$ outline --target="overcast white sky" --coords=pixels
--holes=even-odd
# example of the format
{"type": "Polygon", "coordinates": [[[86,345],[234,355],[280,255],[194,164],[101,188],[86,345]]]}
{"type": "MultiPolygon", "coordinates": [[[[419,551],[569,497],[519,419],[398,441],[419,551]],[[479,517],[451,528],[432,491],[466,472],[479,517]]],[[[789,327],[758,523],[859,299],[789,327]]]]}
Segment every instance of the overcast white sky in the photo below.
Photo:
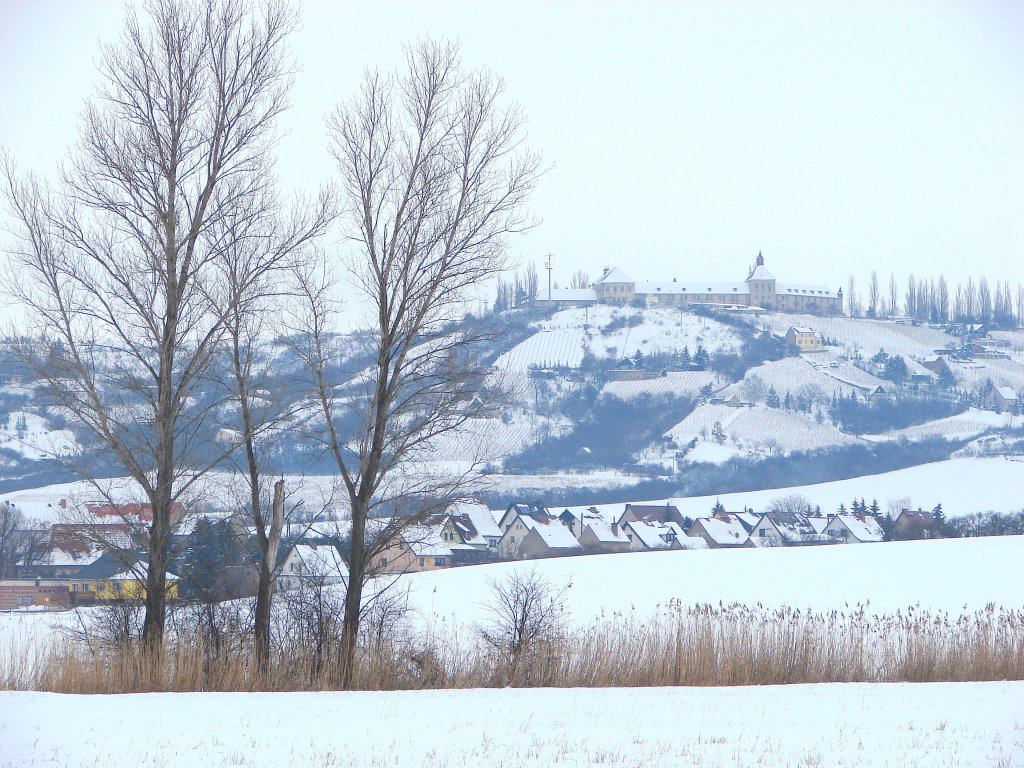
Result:
{"type": "MultiPolygon", "coordinates": [[[[460,40],[465,64],[497,71],[529,117],[529,140],[551,166],[531,206],[543,224],[510,244],[512,257],[524,262],[555,254],[555,278],[564,285],[577,267],[595,277],[603,266],[620,266],[635,278],[742,280],[759,249],[779,280],[843,285],[852,271],[863,288],[873,266],[887,283],[890,270],[901,280],[909,273],[1024,281],[1024,2],[962,2],[492,3],[304,3],[304,27],[292,40],[300,70],[279,153],[283,185],[311,189],[332,175],[323,128],[323,115],[354,92],[365,67],[391,69],[401,61],[401,42],[426,35],[460,40]]],[[[50,174],[75,137],[76,116],[93,88],[98,41],[114,41],[121,30],[122,3],[61,0],[0,0],[0,141],[23,167],[50,174]]]]}

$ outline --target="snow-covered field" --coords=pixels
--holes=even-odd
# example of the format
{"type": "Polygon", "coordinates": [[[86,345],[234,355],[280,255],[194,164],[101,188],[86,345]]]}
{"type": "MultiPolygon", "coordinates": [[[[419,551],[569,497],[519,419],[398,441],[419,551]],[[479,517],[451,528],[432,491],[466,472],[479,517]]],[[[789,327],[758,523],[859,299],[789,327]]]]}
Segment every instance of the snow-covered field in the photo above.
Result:
{"type": "Polygon", "coordinates": [[[935,684],[839,684],[772,687],[598,689],[492,689],[435,691],[255,694],[145,694],[126,696],[72,696],[37,693],[0,693],[0,768],[87,766],[145,768],[331,766],[338,768],[454,768],[458,767],[543,768],[554,765],[623,768],[809,767],[964,766],[1013,768],[1024,764],[1024,682],[935,684]]]}
{"type": "MultiPolygon", "coordinates": [[[[835,512],[841,503],[849,507],[852,499],[877,499],[883,511],[888,511],[890,503],[907,502],[914,508],[921,507],[929,511],[941,502],[947,518],[982,511],[1014,511],[1024,508],[1024,461],[1001,457],[987,458],[960,458],[920,465],[890,472],[810,485],[648,501],[655,504],[669,502],[676,505],[683,514],[691,517],[706,516],[719,499],[728,511],[741,511],[745,506],[761,512],[776,498],[794,493],[805,496],[812,505],[820,506],[823,512],[835,512]]],[[[609,514],[622,514],[623,504],[598,505],[609,514]]]]}
{"type": "Polygon", "coordinates": [[[568,618],[579,628],[617,613],[642,621],[666,611],[671,600],[686,605],[732,603],[817,610],[849,610],[866,603],[871,614],[893,613],[915,605],[934,614],[944,612],[954,617],[979,610],[990,604],[1024,610],[1024,582],[1009,575],[1018,572],[1024,537],[1012,536],[838,546],[610,554],[488,565],[428,572],[408,575],[410,607],[426,629],[436,632],[471,631],[474,624],[486,620],[486,605],[493,599],[490,583],[502,580],[515,571],[538,569],[552,584],[566,588],[568,618]]]}

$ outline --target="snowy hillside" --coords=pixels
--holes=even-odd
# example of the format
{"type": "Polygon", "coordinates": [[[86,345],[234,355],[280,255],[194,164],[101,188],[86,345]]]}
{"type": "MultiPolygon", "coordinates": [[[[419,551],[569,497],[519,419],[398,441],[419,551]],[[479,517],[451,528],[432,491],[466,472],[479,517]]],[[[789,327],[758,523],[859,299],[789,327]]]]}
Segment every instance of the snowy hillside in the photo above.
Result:
{"type": "Polygon", "coordinates": [[[496,363],[499,368],[512,371],[525,371],[530,368],[579,367],[586,351],[598,358],[611,357],[617,359],[634,356],[638,350],[645,355],[651,353],[680,353],[687,345],[692,354],[699,344],[710,352],[735,347],[740,339],[729,326],[691,314],[663,308],[641,310],[632,308],[597,305],[587,308],[575,308],[557,312],[550,319],[537,322],[538,332],[499,358],[496,363]],[[637,323],[608,332],[601,332],[611,324],[619,325],[630,320],[637,323]]]}
{"type": "Polygon", "coordinates": [[[78,451],[78,445],[71,431],[64,429],[52,430],[45,418],[35,413],[24,411],[15,411],[7,415],[7,423],[5,427],[0,424],[0,447],[20,454],[27,459],[33,460],[70,455],[78,451]]]}
{"type": "MultiPolygon", "coordinates": [[[[667,432],[667,436],[682,449],[696,439],[698,449],[702,443],[715,443],[733,449],[738,453],[754,455],[775,455],[843,445],[852,445],[861,442],[858,438],[845,434],[827,422],[818,423],[800,414],[759,405],[752,407],[731,407],[723,405],[705,405],[698,408],[667,432]],[[715,434],[716,424],[720,425],[722,432],[717,440],[715,434]]],[[[694,457],[686,456],[690,460],[707,460],[707,450],[697,452],[694,457]]]]}
{"type": "Polygon", "coordinates": [[[782,313],[768,313],[757,320],[777,334],[785,334],[791,326],[809,327],[820,337],[836,341],[842,353],[852,356],[856,353],[868,358],[882,348],[889,354],[920,359],[932,354],[934,349],[945,347],[958,343],[954,337],[926,325],[900,324],[892,321],[782,313]]]}

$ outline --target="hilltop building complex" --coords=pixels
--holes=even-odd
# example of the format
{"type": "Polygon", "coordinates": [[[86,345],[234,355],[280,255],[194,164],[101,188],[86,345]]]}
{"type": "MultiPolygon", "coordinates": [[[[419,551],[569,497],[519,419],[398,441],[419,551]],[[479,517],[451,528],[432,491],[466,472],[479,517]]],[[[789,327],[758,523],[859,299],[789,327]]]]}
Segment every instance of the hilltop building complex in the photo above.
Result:
{"type": "Polygon", "coordinates": [[[637,282],[619,268],[605,269],[601,277],[588,288],[539,289],[536,305],[583,306],[600,303],[625,305],[639,303],[649,306],[663,305],[714,304],[759,307],[767,310],[800,312],[823,315],[843,315],[843,293],[841,288],[835,291],[820,285],[781,283],[766,269],[763,255],[759,254],[745,281],[734,283],[679,282],[637,282]]]}

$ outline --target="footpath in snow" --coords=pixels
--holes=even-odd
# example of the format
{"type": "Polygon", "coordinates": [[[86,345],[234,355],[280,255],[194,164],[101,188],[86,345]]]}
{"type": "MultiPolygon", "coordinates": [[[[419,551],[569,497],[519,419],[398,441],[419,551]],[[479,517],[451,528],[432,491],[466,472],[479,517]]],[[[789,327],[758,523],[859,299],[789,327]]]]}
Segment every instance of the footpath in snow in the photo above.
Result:
{"type": "Polygon", "coordinates": [[[779,687],[599,689],[496,689],[405,692],[258,694],[145,694],[125,696],[78,696],[36,693],[0,693],[0,767],[76,766],[190,768],[194,766],[253,768],[308,765],[341,768],[409,768],[590,766],[668,768],[727,766],[791,767],[972,766],[987,768],[1024,765],[1024,683],[991,683],[798,685],[779,687]]]}

